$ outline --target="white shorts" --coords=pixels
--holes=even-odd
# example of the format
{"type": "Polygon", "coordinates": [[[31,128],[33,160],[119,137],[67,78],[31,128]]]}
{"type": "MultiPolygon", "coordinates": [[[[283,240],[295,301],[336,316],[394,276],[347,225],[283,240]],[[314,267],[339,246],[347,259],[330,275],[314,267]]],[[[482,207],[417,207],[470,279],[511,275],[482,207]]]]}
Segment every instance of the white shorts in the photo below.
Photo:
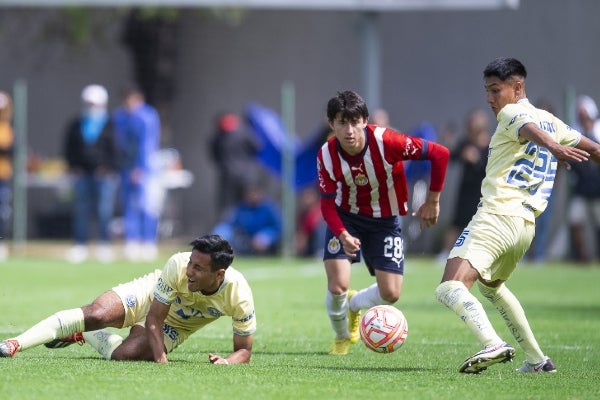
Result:
{"type": "Polygon", "coordinates": [[[582,224],[590,220],[596,226],[600,226],[600,199],[587,199],[582,197],[576,196],[571,199],[569,206],[568,219],[570,224],[582,224]]]}
{"type": "Polygon", "coordinates": [[[508,279],[529,247],[535,235],[535,224],[520,217],[499,215],[483,212],[479,209],[468,225],[463,231],[456,242],[448,257],[449,258],[459,257],[468,260],[484,280],[491,281],[508,279]]]}

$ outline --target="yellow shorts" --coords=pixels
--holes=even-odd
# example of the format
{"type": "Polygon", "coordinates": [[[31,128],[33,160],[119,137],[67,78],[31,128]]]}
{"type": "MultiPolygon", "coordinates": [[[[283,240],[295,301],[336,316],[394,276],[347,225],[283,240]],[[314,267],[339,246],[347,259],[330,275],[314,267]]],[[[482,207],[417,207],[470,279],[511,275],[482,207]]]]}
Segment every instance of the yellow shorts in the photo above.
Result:
{"type": "MultiPolygon", "coordinates": [[[[131,281],[111,288],[121,299],[125,312],[125,318],[123,328],[131,327],[135,325],[145,326],[145,321],[154,297],[154,292],[156,284],[162,272],[159,268],[153,272],[131,281]]],[[[180,344],[184,342],[193,332],[188,330],[174,328],[170,325],[167,317],[163,329],[164,344],[167,352],[170,352],[180,344]]]]}
{"type": "Polygon", "coordinates": [[[529,247],[535,235],[535,224],[526,220],[521,217],[498,215],[485,212],[479,209],[468,225],[463,231],[456,242],[448,257],[449,258],[459,257],[468,260],[484,280],[491,281],[508,279],[529,247]]]}
{"type": "Polygon", "coordinates": [[[144,326],[147,315],[154,297],[153,293],[157,282],[161,274],[161,270],[157,268],[154,272],[147,274],[140,278],[137,278],[129,282],[113,287],[112,290],[121,298],[125,311],[125,319],[123,328],[138,325],[144,326]]]}

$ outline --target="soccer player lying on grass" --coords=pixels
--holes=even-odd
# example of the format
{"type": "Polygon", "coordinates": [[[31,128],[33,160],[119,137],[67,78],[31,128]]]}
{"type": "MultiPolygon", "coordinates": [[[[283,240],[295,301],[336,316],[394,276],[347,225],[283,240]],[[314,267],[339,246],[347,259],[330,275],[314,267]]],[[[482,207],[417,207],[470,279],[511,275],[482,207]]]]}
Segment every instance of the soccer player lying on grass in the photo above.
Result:
{"type": "Polygon", "coordinates": [[[19,351],[43,344],[50,348],[64,347],[73,343],[88,343],[107,359],[120,360],[146,360],[161,363],[169,362],[166,355],[187,339],[191,334],[222,316],[231,316],[233,329],[233,352],[226,357],[209,353],[209,363],[218,364],[248,363],[250,359],[256,322],[252,291],[242,274],[230,266],[234,258],[233,251],[229,243],[218,235],[207,235],[191,241],[192,251],[177,253],[170,257],[163,269],[114,287],[98,297],[90,304],[79,308],[60,311],[40,322],[17,337],[0,341],[0,357],[12,357],[19,351]],[[107,327],[119,328],[132,327],[126,339],[102,329],[107,327]]]}
{"type": "MultiPolygon", "coordinates": [[[[491,365],[512,360],[515,349],[500,338],[491,324],[482,305],[469,290],[477,282],[479,290],[499,311],[516,341],[525,353],[525,363],[517,372],[556,372],[554,364],[541,350],[535,338],[519,301],[505,284],[530,245],[535,234],[535,218],[545,210],[553,185],[557,168],[557,160],[569,170],[569,162],[584,162],[589,158],[600,164],[600,146],[571,128],[553,115],[532,105],[526,97],[525,89],[526,69],[518,60],[511,58],[500,58],[491,62],[484,70],[484,85],[487,95],[486,100],[497,117],[498,125],[490,143],[485,177],[482,183],[482,196],[479,208],[456,242],[448,258],[441,282],[435,291],[437,299],[460,317],[483,346],[482,350],[467,358],[458,369],[464,373],[479,373],[491,365]]],[[[600,182],[589,182],[591,186],[600,182]]]]}

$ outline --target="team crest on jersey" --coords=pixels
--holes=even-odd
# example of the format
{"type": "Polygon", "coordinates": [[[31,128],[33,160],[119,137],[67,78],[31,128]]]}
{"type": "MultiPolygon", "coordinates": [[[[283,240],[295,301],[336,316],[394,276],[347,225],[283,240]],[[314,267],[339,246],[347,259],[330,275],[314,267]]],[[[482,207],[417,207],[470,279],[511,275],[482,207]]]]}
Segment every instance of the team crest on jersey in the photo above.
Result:
{"type": "Polygon", "coordinates": [[[354,179],[354,183],[358,186],[364,186],[368,184],[369,182],[369,181],[366,175],[362,174],[358,174],[354,179]]]}
{"type": "Polygon", "coordinates": [[[327,245],[327,249],[329,253],[333,254],[337,254],[341,249],[340,240],[336,237],[332,237],[329,241],[327,245]]]}

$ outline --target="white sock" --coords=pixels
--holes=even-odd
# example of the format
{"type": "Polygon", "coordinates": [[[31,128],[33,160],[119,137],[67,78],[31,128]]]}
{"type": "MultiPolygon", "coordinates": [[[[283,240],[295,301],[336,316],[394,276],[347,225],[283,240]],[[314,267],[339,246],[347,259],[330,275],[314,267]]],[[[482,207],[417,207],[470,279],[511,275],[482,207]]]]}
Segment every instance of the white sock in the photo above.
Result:
{"type": "Polygon", "coordinates": [[[333,295],[331,292],[327,291],[326,298],[326,307],[331,323],[333,329],[336,334],[336,338],[350,338],[350,333],[348,327],[347,315],[348,309],[347,292],[340,295],[333,295]]]}
{"type": "Polygon", "coordinates": [[[476,297],[472,295],[465,285],[459,281],[448,281],[440,283],[435,292],[437,300],[452,310],[465,322],[467,326],[484,347],[488,345],[503,343],[503,341],[497,334],[488,318],[482,305],[476,297]]]}
{"type": "Polygon", "coordinates": [[[545,356],[541,350],[533,334],[521,304],[511,291],[503,284],[496,288],[488,287],[479,282],[478,285],[480,291],[496,308],[504,320],[507,326],[525,353],[527,361],[532,364],[536,364],[545,360],[545,356]]]}
{"type": "Polygon", "coordinates": [[[83,336],[87,344],[88,344],[98,351],[105,359],[110,360],[112,354],[116,348],[120,346],[124,339],[120,335],[113,333],[111,333],[103,329],[99,330],[93,331],[83,333],[83,336]]]}
{"type": "Polygon", "coordinates": [[[81,308],[60,311],[41,321],[24,332],[15,338],[19,343],[21,351],[23,350],[46,343],[58,338],[62,338],[84,330],[84,316],[81,308]]]}
{"type": "Polygon", "coordinates": [[[386,301],[381,298],[379,289],[376,283],[368,287],[357,292],[351,299],[349,303],[350,310],[357,311],[363,309],[368,309],[376,305],[387,304],[393,304],[386,301]]]}

